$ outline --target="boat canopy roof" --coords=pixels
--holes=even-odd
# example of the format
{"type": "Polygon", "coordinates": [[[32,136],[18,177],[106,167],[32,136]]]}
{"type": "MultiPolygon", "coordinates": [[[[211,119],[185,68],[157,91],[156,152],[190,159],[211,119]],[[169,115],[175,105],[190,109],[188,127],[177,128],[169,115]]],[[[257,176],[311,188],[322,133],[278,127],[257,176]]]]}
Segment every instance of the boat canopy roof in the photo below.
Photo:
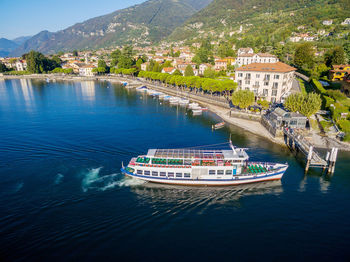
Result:
{"type": "Polygon", "coordinates": [[[240,159],[248,159],[248,156],[244,149],[236,149],[235,152],[232,150],[205,150],[183,149],[149,149],[147,155],[149,157],[160,158],[183,159],[208,159],[217,160],[240,159]]]}

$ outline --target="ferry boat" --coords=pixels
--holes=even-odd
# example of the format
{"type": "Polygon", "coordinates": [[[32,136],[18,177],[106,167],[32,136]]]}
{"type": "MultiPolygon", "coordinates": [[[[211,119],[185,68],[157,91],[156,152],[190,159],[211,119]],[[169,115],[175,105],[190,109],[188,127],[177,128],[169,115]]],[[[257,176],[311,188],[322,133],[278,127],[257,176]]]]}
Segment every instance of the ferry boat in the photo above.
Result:
{"type": "Polygon", "coordinates": [[[258,182],[273,180],[280,180],[288,167],[288,164],[249,161],[249,157],[244,148],[236,148],[229,142],[231,150],[209,150],[187,149],[150,149],[147,154],[132,158],[126,167],[122,164],[121,172],[128,176],[150,182],[166,184],[197,186],[228,186],[258,182]]]}

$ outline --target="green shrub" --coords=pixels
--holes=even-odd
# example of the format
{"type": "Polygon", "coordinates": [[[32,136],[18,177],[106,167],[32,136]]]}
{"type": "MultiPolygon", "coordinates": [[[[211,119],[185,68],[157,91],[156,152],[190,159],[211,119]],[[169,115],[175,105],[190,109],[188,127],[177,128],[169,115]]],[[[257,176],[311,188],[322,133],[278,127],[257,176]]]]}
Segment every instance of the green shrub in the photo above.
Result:
{"type": "Polygon", "coordinates": [[[318,93],[322,94],[326,94],[326,89],[324,89],[324,88],[320,82],[314,79],[311,79],[311,83],[314,87],[318,93]]]}
{"type": "Polygon", "coordinates": [[[320,121],[321,126],[323,127],[324,131],[326,131],[334,124],[332,122],[326,121],[320,121]]]}
{"type": "Polygon", "coordinates": [[[331,110],[333,120],[337,121],[338,120],[340,119],[341,115],[341,113],[349,113],[349,111],[348,107],[345,106],[339,103],[335,103],[334,106],[330,107],[330,112],[331,110]]]}
{"type": "Polygon", "coordinates": [[[350,134],[350,120],[342,119],[344,120],[338,120],[337,123],[339,127],[343,132],[348,133],[350,134]]]}
{"type": "Polygon", "coordinates": [[[347,98],[346,95],[341,92],[342,91],[336,90],[327,90],[326,92],[329,97],[333,98],[333,99],[338,101],[345,100],[347,98]]]}
{"type": "Polygon", "coordinates": [[[335,103],[335,100],[328,96],[323,96],[323,102],[322,107],[325,109],[329,109],[330,105],[335,103]]]}
{"type": "Polygon", "coordinates": [[[9,71],[7,72],[2,73],[5,75],[27,75],[31,74],[30,72],[26,71],[9,71]]]}

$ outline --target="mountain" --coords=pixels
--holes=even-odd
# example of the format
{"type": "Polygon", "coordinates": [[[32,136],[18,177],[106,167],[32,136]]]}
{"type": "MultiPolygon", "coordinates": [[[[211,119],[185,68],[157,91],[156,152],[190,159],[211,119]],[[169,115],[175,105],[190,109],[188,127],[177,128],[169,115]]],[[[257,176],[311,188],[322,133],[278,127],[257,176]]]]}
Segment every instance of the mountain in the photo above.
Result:
{"type": "Polygon", "coordinates": [[[0,38],[0,57],[4,57],[8,56],[11,51],[18,47],[18,45],[14,42],[5,38],[0,38]]]}
{"type": "Polygon", "coordinates": [[[18,45],[21,45],[26,41],[32,37],[33,36],[20,36],[22,37],[18,37],[12,40],[14,42],[18,45]]]}
{"type": "Polygon", "coordinates": [[[195,14],[173,32],[168,39],[172,41],[186,40],[198,37],[212,36],[213,39],[224,38],[228,38],[236,34],[236,36],[243,39],[248,37],[255,38],[260,38],[267,41],[282,41],[291,36],[292,32],[301,32],[304,27],[306,32],[317,33],[318,29],[326,28],[326,32],[330,27],[327,28],[322,25],[322,20],[333,19],[334,23],[339,24],[346,18],[350,16],[348,9],[349,0],[214,0],[212,3],[195,14]]]}
{"type": "Polygon", "coordinates": [[[127,43],[148,44],[162,39],[172,33],[174,29],[183,23],[195,13],[209,4],[213,0],[148,0],[146,2],[102,16],[91,19],[54,33],[46,31],[41,32],[29,39],[10,54],[15,55],[21,55],[33,49],[45,53],[54,53],[58,51],[67,51],[75,49],[92,49],[126,44],[127,43]]]}

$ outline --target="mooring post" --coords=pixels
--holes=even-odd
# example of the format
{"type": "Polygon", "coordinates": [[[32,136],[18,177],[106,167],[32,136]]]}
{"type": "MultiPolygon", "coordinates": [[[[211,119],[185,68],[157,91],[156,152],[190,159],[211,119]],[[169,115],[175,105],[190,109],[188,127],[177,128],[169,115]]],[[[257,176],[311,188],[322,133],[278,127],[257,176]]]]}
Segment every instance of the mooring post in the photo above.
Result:
{"type": "Polygon", "coordinates": [[[335,170],[335,165],[337,156],[338,148],[335,148],[333,159],[333,163],[331,173],[333,174],[335,170]]]}
{"type": "Polygon", "coordinates": [[[334,150],[336,148],[332,148],[329,159],[328,168],[328,173],[330,173],[332,169],[333,160],[334,150]]]}
{"type": "Polygon", "coordinates": [[[326,158],[325,157],[326,165],[323,166],[323,172],[325,170],[328,164],[329,159],[330,155],[330,153],[331,152],[327,151],[326,158]]]}
{"type": "Polygon", "coordinates": [[[312,157],[313,151],[313,146],[311,146],[310,145],[309,150],[307,158],[307,163],[306,165],[305,172],[309,172],[308,171],[312,157]]]}

